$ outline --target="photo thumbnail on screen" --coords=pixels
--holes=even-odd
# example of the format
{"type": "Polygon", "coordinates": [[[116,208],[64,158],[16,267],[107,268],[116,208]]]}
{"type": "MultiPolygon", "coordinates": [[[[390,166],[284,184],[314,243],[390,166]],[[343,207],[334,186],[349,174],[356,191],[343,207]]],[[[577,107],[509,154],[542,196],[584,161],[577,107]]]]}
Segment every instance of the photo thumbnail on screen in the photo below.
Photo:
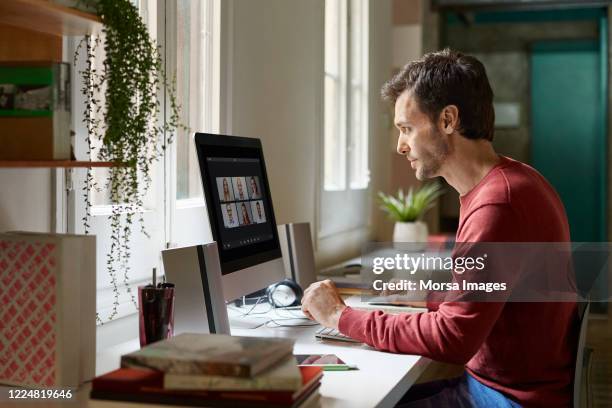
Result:
{"type": "Polygon", "coordinates": [[[221,205],[223,220],[225,228],[234,228],[239,226],[238,212],[235,203],[225,203],[221,205]]]}
{"type": "Polygon", "coordinates": [[[231,177],[217,177],[216,182],[219,195],[220,202],[225,202],[234,201],[234,193],[233,191],[231,177]]]}
{"type": "Polygon", "coordinates": [[[251,201],[250,203],[251,207],[251,211],[253,215],[253,222],[258,223],[265,223],[266,221],[266,217],[263,203],[262,199],[257,201],[251,201]]]}
{"type": "Polygon", "coordinates": [[[253,224],[253,217],[251,212],[249,203],[247,202],[243,202],[241,203],[237,203],[239,215],[239,222],[241,226],[253,224]]]}
{"type": "Polygon", "coordinates": [[[234,189],[234,196],[236,200],[248,200],[247,185],[245,179],[245,177],[232,177],[232,181],[234,189]]]}

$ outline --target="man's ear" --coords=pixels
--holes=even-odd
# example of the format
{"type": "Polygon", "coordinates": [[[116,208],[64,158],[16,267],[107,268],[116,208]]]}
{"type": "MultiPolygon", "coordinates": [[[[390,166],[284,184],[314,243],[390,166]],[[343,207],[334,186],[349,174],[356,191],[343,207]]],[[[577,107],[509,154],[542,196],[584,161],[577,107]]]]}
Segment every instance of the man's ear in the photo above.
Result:
{"type": "Polygon", "coordinates": [[[459,125],[459,112],[457,106],[453,105],[448,105],[442,109],[439,119],[439,124],[440,128],[445,134],[449,135],[458,129],[459,125]]]}

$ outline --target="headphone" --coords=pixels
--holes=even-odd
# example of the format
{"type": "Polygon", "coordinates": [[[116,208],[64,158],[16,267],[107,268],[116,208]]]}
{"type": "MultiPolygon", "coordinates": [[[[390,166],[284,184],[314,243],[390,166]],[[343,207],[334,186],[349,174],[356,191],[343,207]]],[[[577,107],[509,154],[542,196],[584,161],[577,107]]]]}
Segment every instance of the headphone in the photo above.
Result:
{"type": "Polygon", "coordinates": [[[303,294],[303,290],[296,282],[291,279],[286,279],[271,285],[266,290],[266,294],[269,304],[276,308],[296,306],[300,305],[303,294]]]}

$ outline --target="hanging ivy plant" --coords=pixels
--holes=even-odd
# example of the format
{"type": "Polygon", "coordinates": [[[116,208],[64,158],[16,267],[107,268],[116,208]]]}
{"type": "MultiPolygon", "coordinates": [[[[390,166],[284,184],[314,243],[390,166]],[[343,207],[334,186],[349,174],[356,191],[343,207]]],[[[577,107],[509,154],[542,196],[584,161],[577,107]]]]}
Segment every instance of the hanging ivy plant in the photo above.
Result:
{"type": "MultiPolygon", "coordinates": [[[[147,236],[142,215],[143,199],[151,184],[152,165],[161,157],[174,132],[179,126],[179,107],[176,101],[174,86],[167,78],[163,69],[161,54],[155,42],[151,39],[148,30],[137,9],[129,0],[79,0],[86,7],[95,7],[103,25],[102,36],[86,36],[77,49],[75,60],[79,57],[79,51],[86,49],[86,68],[80,72],[83,81],[81,90],[85,98],[84,121],[88,129],[87,140],[89,157],[96,157],[100,160],[114,162],[116,166],[110,167],[105,186],[112,204],[111,225],[111,248],[107,255],[106,266],[114,292],[113,310],[106,319],[111,320],[116,316],[119,303],[119,283],[118,270],[123,271],[123,285],[137,308],[135,297],[128,283],[131,234],[135,218],[140,221],[141,232],[147,236]],[[168,115],[162,125],[158,123],[164,93],[169,106],[168,115]],[[104,52],[104,59],[101,68],[96,68],[95,59],[101,46],[104,52]]],[[[86,213],[83,219],[86,233],[90,230],[91,203],[90,191],[100,190],[89,168],[83,190],[86,203],[86,213]]],[[[97,321],[104,323],[98,314],[97,321]]]]}

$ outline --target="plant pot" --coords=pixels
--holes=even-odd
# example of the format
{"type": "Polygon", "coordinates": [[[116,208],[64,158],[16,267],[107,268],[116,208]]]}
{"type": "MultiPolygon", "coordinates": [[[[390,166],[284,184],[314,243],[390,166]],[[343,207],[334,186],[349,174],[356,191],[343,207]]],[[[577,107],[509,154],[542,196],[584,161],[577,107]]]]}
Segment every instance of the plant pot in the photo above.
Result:
{"type": "Polygon", "coordinates": [[[415,250],[420,250],[426,247],[428,235],[428,231],[427,224],[421,221],[417,221],[415,222],[396,222],[394,227],[393,238],[394,243],[395,242],[417,243],[414,247],[415,250]]]}

